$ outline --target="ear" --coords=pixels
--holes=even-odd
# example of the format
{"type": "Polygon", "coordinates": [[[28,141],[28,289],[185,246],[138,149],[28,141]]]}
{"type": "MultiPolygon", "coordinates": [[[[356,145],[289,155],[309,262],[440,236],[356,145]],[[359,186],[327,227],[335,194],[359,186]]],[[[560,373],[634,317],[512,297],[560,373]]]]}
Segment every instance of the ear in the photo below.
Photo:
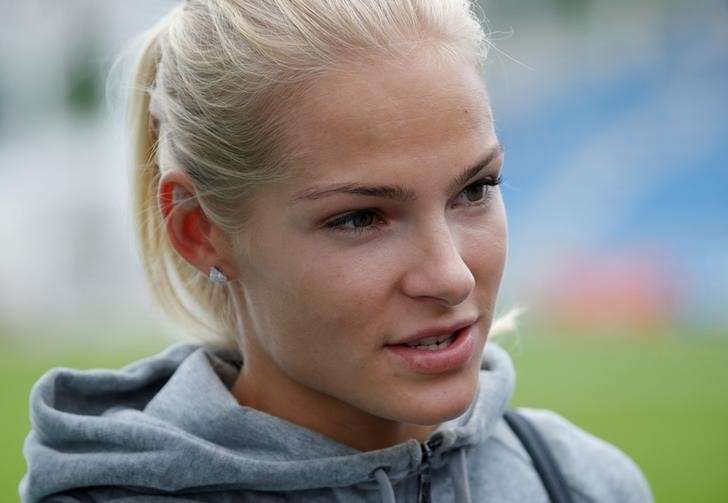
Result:
{"type": "Polygon", "coordinates": [[[158,203],[164,222],[165,230],[174,249],[188,262],[206,276],[212,266],[217,266],[230,279],[235,278],[235,272],[229,259],[230,250],[225,244],[224,234],[210,222],[198,202],[194,185],[188,174],[179,168],[164,172],[160,179],[158,194],[158,203]]]}

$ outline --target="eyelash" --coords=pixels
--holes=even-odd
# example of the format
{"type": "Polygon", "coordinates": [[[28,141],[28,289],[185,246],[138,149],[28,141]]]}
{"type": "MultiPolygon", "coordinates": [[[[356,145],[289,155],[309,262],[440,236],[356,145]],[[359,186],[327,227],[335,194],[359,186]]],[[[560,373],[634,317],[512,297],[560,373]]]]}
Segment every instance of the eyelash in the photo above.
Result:
{"type": "MultiPolygon", "coordinates": [[[[336,232],[342,232],[347,234],[360,235],[376,230],[376,225],[369,225],[361,227],[355,227],[345,228],[343,224],[353,222],[354,218],[361,215],[367,215],[371,214],[376,216],[376,211],[369,209],[362,209],[344,215],[326,223],[326,227],[336,232]]],[[[503,183],[503,178],[501,174],[497,178],[485,177],[478,180],[467,186],[461,193],[471,189],[484,187],[486,189],[482,198],[478,201],[467,204],[468,207],[485,206],[489,201],[493,191],[488,189],[488,187],[495,187],[503,183]]]]}

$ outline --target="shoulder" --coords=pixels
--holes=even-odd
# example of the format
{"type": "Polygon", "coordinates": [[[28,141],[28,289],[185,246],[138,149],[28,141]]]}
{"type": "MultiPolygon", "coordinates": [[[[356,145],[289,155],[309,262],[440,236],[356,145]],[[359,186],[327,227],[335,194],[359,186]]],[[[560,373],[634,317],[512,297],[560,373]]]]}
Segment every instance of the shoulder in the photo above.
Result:
{"type": "Polygon", "coordinates": [[[589,501],[631,503],[653,503],[653,496],[647,480],[637,464],[626,454],[615,446],[585,431],[555,412],[545,409],[519,408],[516,410],[531,421],[541,434],[552,451],[569,485],[589,501]]]}

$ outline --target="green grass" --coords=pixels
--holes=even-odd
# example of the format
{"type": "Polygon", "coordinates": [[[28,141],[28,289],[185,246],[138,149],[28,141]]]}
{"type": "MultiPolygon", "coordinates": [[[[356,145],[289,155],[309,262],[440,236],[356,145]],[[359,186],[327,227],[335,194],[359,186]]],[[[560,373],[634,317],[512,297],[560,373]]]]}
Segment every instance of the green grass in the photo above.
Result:
{"type": "Polygon", "coordinates": [[[612,341],[594,338],[559,340],[542,337],[525,337],[519,346],[506,339],[503,344],[512,354],[517,372],[517,386],[512,405],[550,408],[582,428],[616,445],[636,461],[649,481],[657,502],[728,502],[728,357],[728,338],[712,339],[702,337],[659,340],[623,339],[612,341]]]}
{"type": "MultiPolygon", "coordinates": [[[[498,340],[512,354],[517,372],[516,392],[511,405],[548,408],[556,411],[582,428],[618,446],[638,463],[649,480],[657,502],[728,502],[728,342],[728,338],[686,337],[654,339],[556,338],[525,334],[517,338],[508,335],[498,340]]],[[[17,484],[25,471],[22,444],[29,427],[27,399],[32,383],[51,366],[63,366],[79,368],[103,367],[116,368],[161,349],[167,342],[152,339],[134,348],[117,349],[112,345],[59,344],[44,339],[32,345],[1,342],[0,375],[4,387],[0,404],[4,418],[0,442],[5,461],[0,466],[0,501],[17,501],[17,484]]]]}

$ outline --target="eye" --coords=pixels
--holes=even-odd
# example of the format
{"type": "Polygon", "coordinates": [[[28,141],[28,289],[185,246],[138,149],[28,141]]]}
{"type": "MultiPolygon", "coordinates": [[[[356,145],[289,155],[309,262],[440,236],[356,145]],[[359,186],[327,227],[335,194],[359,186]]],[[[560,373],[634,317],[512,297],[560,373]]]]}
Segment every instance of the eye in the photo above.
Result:
{"type": "MultiPolygon", "coordinates": [[[[334,231],[355,235],[361,235],[379,231],[384,224],[377,224],[377,220],[382,220],[378,211],[371,208],[366,208],[348,213],[326,223],[325,227],[334,231]]],[[[485,177],[478,180],[466,187],[459,195],[465,195],[466,199],[465,205],[470,207],[477,206],[482,206],[486,204],[490,198],[491,192],[487,187],[494,187],[500,185],[503,180],[501,175],[495,178],[491,177],[485,177]]]]}
{"type": "Polygon", "coordinates": [[[478,206],[486,204],[490,198],[492,191],[488,187],[495,187],[501,184],[503,180],[502,176],[500,174],[497,178],[489,177],[485,177],[478,180],[468,186],[460,193],[466,196],[465,206],[478,206]]]}
{"type": "Polygon", "coordinates": [[[346,214],[327,223],[326,227],[337,231],[356,234],[359,234],[373,231],[376,227],[374,224],[378,217],[378,213],[371,209],[362,209],[346,214]]]}

